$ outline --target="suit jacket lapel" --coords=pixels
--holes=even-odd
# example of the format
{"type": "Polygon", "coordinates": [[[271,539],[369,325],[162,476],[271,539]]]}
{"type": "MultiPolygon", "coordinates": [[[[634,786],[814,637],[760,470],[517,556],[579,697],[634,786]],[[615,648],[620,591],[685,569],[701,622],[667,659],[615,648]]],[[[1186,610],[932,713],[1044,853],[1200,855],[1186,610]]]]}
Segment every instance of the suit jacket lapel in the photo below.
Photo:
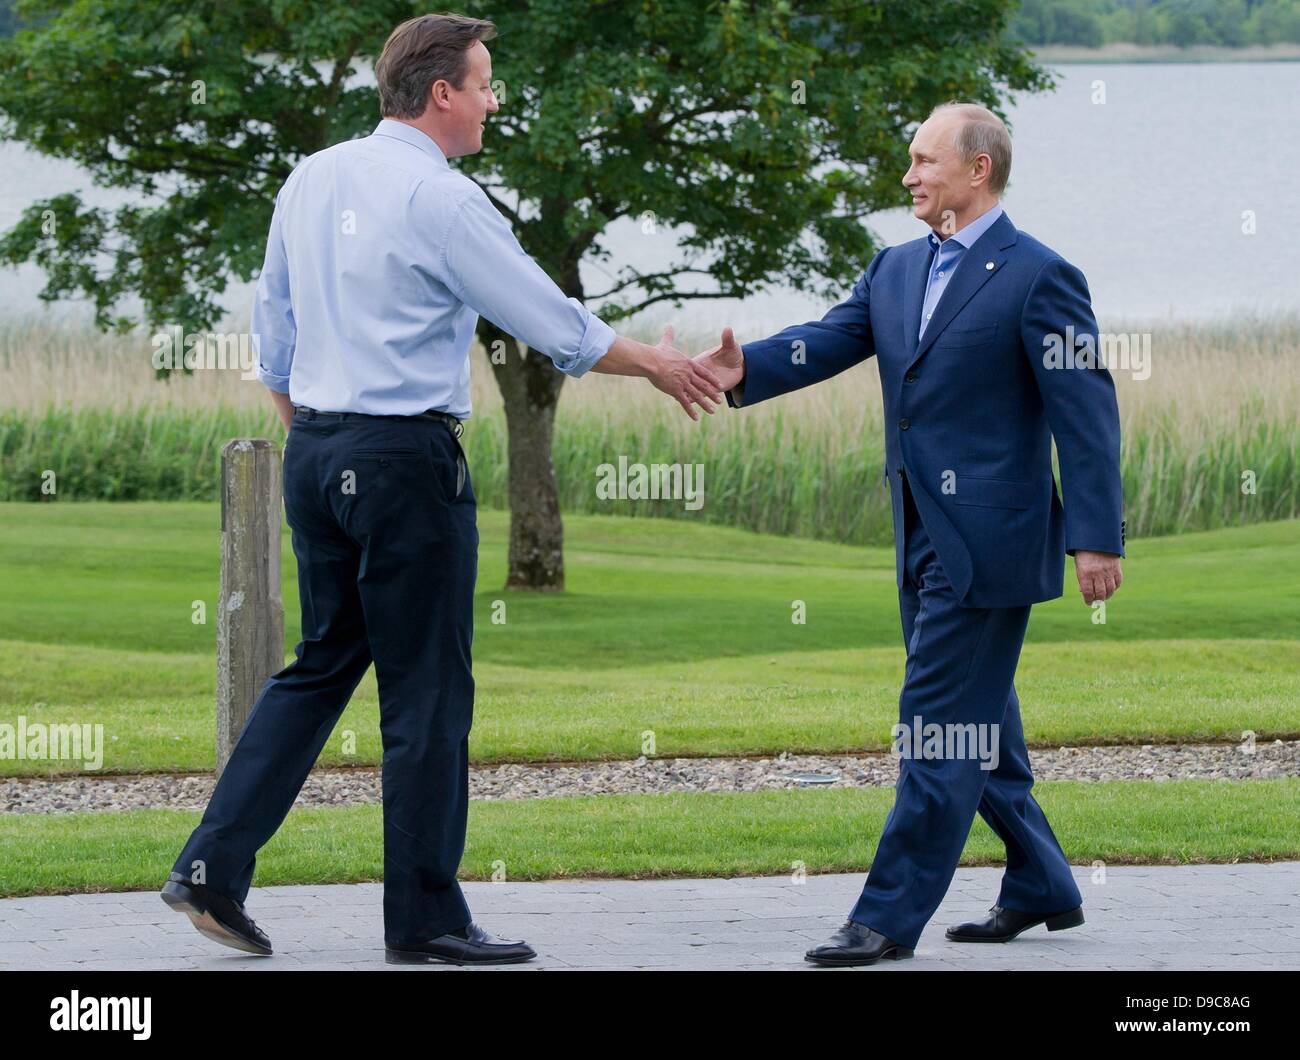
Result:
{"type": "Polygon", "coordinates": [[[988,280],[1000,270],[1006,260],[1005,250],[1016,242],[1017,231],[1004,212],[963,255],[940,299],[923,336],[918,344],[914,333],[920,327],[919,304],[924,299],[925,279],[923,268],[917,313],[912,323],[909,365],[926,352],[957,314],[988,280]]]}
{"type": "Polygon", "coordinates": [[[923,239],[906,267],[903,310],[905,348],[909,364],[917,354],[918,334],[929,269],[932,257],[927,240],[923,239]]]}

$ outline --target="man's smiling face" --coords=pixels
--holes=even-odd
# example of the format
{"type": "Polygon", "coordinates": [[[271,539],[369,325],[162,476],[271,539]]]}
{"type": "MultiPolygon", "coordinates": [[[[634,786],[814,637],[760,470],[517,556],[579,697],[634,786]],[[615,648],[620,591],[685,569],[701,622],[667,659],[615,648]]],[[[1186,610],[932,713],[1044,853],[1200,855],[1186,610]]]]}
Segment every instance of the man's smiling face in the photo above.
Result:
{"type": "Polygon", "coordinates": [[[951,211],[954,217],[963,214],[974,196],[971,184],[973,164],[963,162],[955,144],[956,134],[962,120],[959,116],[943,114],[931,117],[918,128],[909,150],[911,164],[902,181],[912,194],[915,216],[937,230],[941,229],[945,211],[951,211]]]}

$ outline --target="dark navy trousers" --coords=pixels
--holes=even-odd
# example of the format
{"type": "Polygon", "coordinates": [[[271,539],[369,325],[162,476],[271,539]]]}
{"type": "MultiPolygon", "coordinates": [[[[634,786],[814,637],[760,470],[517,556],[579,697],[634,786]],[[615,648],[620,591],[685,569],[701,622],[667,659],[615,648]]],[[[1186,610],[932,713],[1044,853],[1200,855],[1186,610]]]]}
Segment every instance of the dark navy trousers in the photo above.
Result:
{"type": "MultiPolygon", "coordinates": [[[[894,804],[887,818],[865,886],[850,918],[911,949],[946,894],[977,811],[1006,845],[1006,867],[997,904],[1011,910],[1048,915],[1080,906],[1082,899],[1066,858],[1031,790],[1033,782],[1013,681],[1031,606],[987,609],[960,607],[923,525],[904,476],[904,571],[899,604],[907,656],[898,723],[914,733],[919,724],[998,726],[996,769],[986,769],[977,757],[948,754],[932,757],[922,754],[916,742],[901,757],[894,804]]],[[[994,729],[986,729],[985,743],[993,740],[994,729]]]]}
{"type": "Polygon", "coordinates": [[[174,865],[174,870],[243,903],[252,882],[256,853],[281,825],[355,688],[373,660],[378,684],[382,741],[385,942],[401,944],[432,938],[464,926],[472,919],[455,875],[464,850],[468,800],[468,736],[471,726],[474,685],[471,673],[472,608],[477,562],[476,505],[462,448],[447,423],[415,417],[313,417],[299,409],[287,438],[284,459],[284,502],[298,568],[303,630],[295,661],[268,679],[252,709],[202,818],[174,865]]]}

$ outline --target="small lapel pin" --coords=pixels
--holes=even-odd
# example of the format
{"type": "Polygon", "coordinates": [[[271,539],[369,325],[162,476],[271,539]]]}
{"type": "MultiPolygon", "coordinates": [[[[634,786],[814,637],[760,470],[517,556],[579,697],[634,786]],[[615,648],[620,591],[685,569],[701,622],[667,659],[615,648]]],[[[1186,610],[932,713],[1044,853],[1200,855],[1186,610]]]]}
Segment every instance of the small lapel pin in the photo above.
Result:
{"type": "Polygon", "coordinates": [[[992,270],[996,267],[993,261],[988,261],[985,266],[986,270],[992,270]]]}

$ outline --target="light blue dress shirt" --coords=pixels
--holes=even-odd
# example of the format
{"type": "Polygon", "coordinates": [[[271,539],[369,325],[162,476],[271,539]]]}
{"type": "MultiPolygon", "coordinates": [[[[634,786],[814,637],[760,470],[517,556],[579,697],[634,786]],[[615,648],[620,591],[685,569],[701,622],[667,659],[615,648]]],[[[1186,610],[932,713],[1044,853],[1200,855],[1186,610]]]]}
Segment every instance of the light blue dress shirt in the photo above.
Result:
{"type": "Polygon", "coordinates": [[[519,244],[505,219],[473,180],[452,169],[435,141],[406,123],[383,118],[370,136],[334,145],[299,162],[278,193],[252,314],[251,335],[260,380],[295,403],[321,410],[411,416],[432,408],[463,419],[470,415],[470,346],[480,314],[551,360],[564,373],[578,378],[606,353],[616,334],[576,299],[568,298],[519,244]]]}
{"type": "Polygon", "coordinates": [[[931,247],[935,250],[929,273],[917,340],[923,336],[926,327],[952,275],[965,251],[975,243],[1004,212],[1000,203],[995,205],[953,235],[941,242],[932,230],[928,237],[931,247]]]}

